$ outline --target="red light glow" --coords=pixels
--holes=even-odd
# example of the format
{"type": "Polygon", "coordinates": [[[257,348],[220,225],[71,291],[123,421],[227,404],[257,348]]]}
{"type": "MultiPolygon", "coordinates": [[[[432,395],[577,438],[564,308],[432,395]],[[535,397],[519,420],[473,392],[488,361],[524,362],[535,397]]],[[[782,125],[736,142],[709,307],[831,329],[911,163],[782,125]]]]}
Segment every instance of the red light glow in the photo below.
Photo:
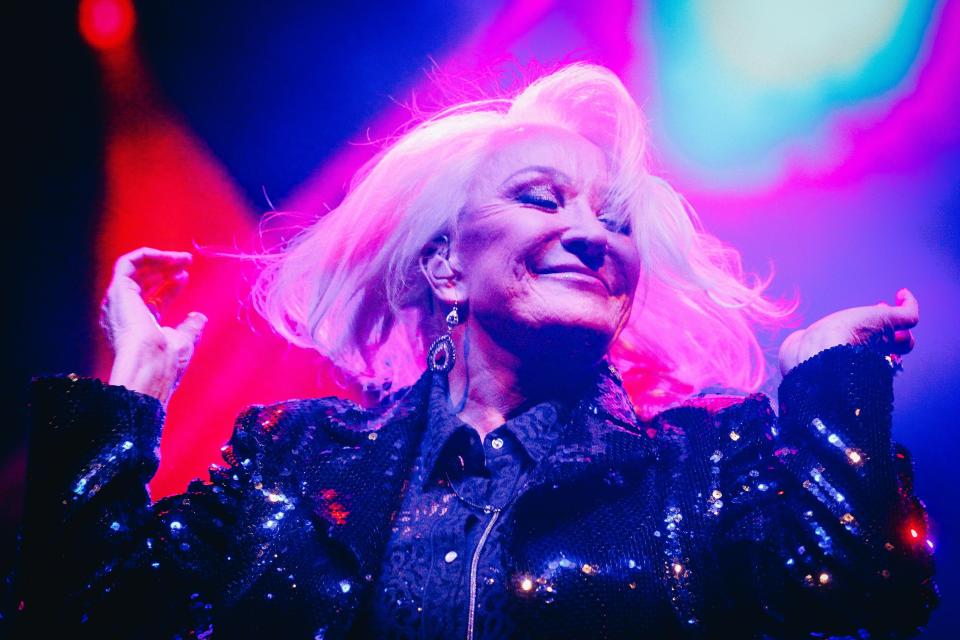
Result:
{"type": "Polygon", "coordinates": [[[133,32],[135,23],[135,11],[131,0],[81,0],[78,11],[78,17],[79,29],[83,37],[90,46],[103,50],[115,48],[123,44],[129,40],[133,32]]]}

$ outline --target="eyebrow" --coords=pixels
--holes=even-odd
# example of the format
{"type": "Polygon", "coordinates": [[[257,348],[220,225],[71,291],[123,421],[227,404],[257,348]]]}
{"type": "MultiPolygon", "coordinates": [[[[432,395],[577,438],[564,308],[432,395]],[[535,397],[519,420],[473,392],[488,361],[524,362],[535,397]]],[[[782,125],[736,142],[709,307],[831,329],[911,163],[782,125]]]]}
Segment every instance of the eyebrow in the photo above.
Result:
{"type": "Polygon", "coordinates": [[[501,186],[506,184],[518,176],[527,173],[538,173],[545,174],[554,179],[556,179],[568,185],[572,184],[573,180],[567,174],[560,170],[553,167],[540,165],[532,165],[518,170],[511,174],[503,181],[501,186]]]}
{"type": "MultiPolygon", "coordinates": [[[[543,165],[532,165],[520,169],[509,175],[501,184],[501,188],[508,184],[516,177],[526,173],[537,173],[544,174],[561,183],[565,187],[570,188],[574,183],[570,176],[564,172],[554,167],[543,165]]],[[[601,201],[606,201],[610,195],[610,190],[608,186],[600,194],[595,196],[601,201]]]]}

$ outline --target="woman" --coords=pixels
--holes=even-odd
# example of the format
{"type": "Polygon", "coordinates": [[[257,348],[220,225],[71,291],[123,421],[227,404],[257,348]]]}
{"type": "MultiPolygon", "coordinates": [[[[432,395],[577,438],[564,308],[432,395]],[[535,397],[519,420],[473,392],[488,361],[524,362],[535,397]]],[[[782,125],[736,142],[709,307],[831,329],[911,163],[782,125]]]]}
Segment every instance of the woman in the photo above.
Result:
{"type": "Polygon", "coordinates": [[[142,248],[119,259],[104,305],[104,323],[117,353],[109,384],[71,376],[36,380],[28,504],[24,536],[21,618],[36,626],[67,624],[73,633],[150,637],[245,637],[269,632],[283,637],[732,637],[872,634],[883,637],[911,635],[926,619],[935,600],[924,512],[911,492],[908,460],[890,441],[891,381],[898,356],[911,350],[918,303],[906,289],[898,292],[895,306],[847,308],[790,335],[780,350],[779,418],[764,395],[687,398],[693,391],[714,384],[756,390],[766,375],[752,325],[774,324],[793,310],[762,297],[766,282],[745,283],[737,254],[701,230],[678,196],[642,165],[645,136],[639,110],[616,77],[595,65],[572,65],[533,83],[514,98],[472,103],[443,112],[400,137],[358,175],[344,201],[271,260],[257,285],[257,307],[290,342],[320,350],[357,379],[395,391],[370,410],[336,398],[286,402],[244,411],[209,482],[194,481],[185,493],[152,503],[143,487],[154,472],[163,410],[199,339],[204,318],[194,313],[176,327],[162,326],[146,303],[184,283],[190,255],[142,248]]]}

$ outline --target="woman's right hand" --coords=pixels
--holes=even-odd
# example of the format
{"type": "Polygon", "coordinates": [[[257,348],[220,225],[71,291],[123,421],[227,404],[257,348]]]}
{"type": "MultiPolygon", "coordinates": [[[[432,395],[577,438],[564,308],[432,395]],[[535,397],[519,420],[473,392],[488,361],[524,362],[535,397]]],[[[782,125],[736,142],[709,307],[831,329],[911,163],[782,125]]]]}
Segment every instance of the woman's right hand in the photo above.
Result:
{"type": "Polygon", "coordinates": [[[188,252],[163,251],[144,247],[121,256],[116,262],[112,279],[101,305],[100,323],[115,354],[109,384],[122,386],[157,398],[165,407],[188,365],[207,319],[202,313],[192,312],[176,327],[162,325],[161,310],[184,286],[188,278],[187,268],[193,259],[188,252]]]}

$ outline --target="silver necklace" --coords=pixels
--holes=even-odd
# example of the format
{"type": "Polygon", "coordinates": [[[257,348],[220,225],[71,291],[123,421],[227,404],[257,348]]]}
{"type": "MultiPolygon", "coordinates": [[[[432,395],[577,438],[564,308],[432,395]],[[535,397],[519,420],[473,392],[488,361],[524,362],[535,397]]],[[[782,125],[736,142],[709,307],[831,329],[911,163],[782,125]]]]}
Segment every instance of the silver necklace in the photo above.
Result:
{"type": "Polygon", "coordinates": [[[481,505],[466,498],[459,492],[449,476],[449,472],[445,471],[444,474],[447,484],[460,502],[469,507],[487,514],[494,513],[500,513],[506,509],[514,499],[518,492],[515,490],[512,496],[506,502],[503,506],[499,507],[487,504],[481,505]]]}

